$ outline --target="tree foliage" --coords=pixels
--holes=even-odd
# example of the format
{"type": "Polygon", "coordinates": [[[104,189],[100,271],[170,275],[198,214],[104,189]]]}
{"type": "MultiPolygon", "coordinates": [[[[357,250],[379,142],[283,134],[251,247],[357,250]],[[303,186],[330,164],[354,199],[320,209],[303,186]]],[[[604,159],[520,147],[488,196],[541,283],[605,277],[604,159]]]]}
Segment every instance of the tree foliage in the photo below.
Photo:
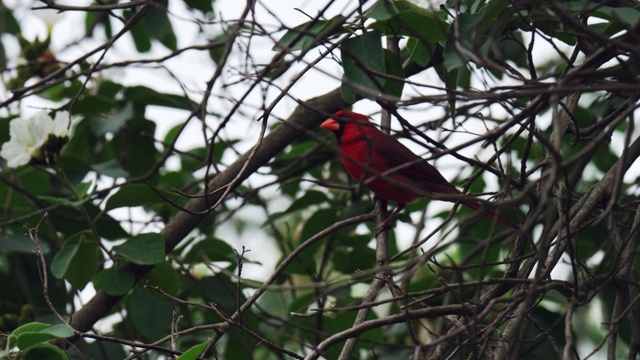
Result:
{"type": "Polygon", "coordinates": [[[80,4],[42,0],[29,7],[0,1],[2,94],[0,98],[0,145],[15,141],[36,108],[45,109],[39,120],[69,112],[74,123],[63,136],[51,133],[36,146],[29,163],[9,168],[10,159],[0,160],[0,327],[3,358],[174,358],[439,359],[636,358],[640,349],[640,324],[637,244],[640,230],[639,172],[640,140],[635,118],[640,92],[640,5],[633,1],[486,0],[435,2],[326,0],[295,10],[289,2],[249,1],[219,8],[210,0],[104,1],[80,4]],[[333,137],[318,126],[335,111],[351,107],[372,117],[444,173],[446,177],[485,206],[517,224],[515,230],[446,201],[424,199],[408,206],[390,231],[373,238],[372,230],[386,215],[386,205],[348,177],[337,158],[333,137]],[[64,19],[49,25],[45,35],[27,31],[44,12],[56,12],[64,19]]]}

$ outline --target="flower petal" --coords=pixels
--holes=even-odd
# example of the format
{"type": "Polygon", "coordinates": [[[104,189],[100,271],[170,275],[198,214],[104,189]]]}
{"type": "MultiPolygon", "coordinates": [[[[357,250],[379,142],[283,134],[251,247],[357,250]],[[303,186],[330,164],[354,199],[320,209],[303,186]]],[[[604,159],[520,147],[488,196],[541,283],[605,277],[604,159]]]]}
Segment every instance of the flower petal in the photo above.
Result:
{"type": "Polygon", "coordinates": [[[12,168],[16,168],[22,165],[28,164],[31,158],[32,154],[32,149],[28,147],[21,143],[13,141],[8,142],[4,143],[0,152],[0,157],[6,159],[8,167],[12,168]]]}
{"type": "Polygon", "coordinates": [[[68,128],[70,128],[70,123],[69,125],[70,119],[68,111],[60,111],[56,113],[56,114],[52,124],[52,133],[59,137],[64,137],[68,136],[68,128]]]}
{"type": "Polygon", "coordinates": [[[17,167],[28,163],[32,160],[40,161],[41,154],[49,154],[58,153],[61,147],[65,144],[73,130],[75,125],[79,122],[80,118],[76,117],[70,118],[68,111],[61,111],[57,112],[53,120],[46,111],[40,111],[26,119],[14,119],[10,124],[10,141],[4,144],[0,153],[0,157],[6,159],[9,167],[17,167]]]}
{"type": "Polygon", "coordinates": [[[56,113],[52,126],[52,133],[57,136],[62,138],[67,137],[71,137],[76,125],[80,122],[81,118],[77,116],[70,117],[68,111],[61,111],[56,113]]]}

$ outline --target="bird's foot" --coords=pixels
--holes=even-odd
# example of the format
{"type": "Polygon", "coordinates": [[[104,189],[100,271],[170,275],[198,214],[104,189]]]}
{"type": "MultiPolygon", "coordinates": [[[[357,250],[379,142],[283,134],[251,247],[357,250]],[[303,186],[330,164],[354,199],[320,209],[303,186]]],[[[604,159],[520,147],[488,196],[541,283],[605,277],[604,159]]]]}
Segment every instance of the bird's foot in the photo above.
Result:
{"type": "Polygon", "coordinates": [[[388,220],[387,218],[387,220],[377,225],[374,229],[373,233],[376,238],[380,233],[389,230],[393,227],[388,220]]]}
{"type": "Polygon", "coordinates": [[[398,204],[398,206],[392,213],[392,214],[379,224],[378,224],[374,230],[374,236],[376,236],[382,232],[389,229],[393,227],[391,223],[391,222],[398,214],[398,213],[404,209],[405,205],[401,203],[402,204],[398,204]]]}

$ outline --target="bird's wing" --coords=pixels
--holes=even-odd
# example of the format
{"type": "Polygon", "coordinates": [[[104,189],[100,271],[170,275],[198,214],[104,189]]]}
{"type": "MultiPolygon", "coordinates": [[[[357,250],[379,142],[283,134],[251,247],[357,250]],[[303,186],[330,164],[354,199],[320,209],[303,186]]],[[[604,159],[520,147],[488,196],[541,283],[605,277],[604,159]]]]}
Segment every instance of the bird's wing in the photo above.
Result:
{"type": "Polygon", "coordinates": [[[380,131],[371,137],[380,153],[380,158],[384,159],[386,170],[398,167],[402,167],[394,174],[409,181],[427,192],[438,193],[458,193],[458,190],[441,175],[439,171],[425,160],[415,154],[409,149],[394,138],[380,131]],[[408,163],[412,165],[404,165],[408,163]]]}

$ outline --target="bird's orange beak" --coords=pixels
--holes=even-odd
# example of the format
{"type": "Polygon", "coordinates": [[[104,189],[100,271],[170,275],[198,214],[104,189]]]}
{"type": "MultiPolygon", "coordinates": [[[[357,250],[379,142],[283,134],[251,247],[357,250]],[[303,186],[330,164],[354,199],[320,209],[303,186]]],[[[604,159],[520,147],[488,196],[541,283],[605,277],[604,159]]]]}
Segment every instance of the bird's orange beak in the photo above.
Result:
{"type": "Polygon", "coordinates": [[[340,127],[337,121],[331,118],[326,120],[319,126],[322,128],[331,131],[337,131],[341,128],[340,127]]]}

